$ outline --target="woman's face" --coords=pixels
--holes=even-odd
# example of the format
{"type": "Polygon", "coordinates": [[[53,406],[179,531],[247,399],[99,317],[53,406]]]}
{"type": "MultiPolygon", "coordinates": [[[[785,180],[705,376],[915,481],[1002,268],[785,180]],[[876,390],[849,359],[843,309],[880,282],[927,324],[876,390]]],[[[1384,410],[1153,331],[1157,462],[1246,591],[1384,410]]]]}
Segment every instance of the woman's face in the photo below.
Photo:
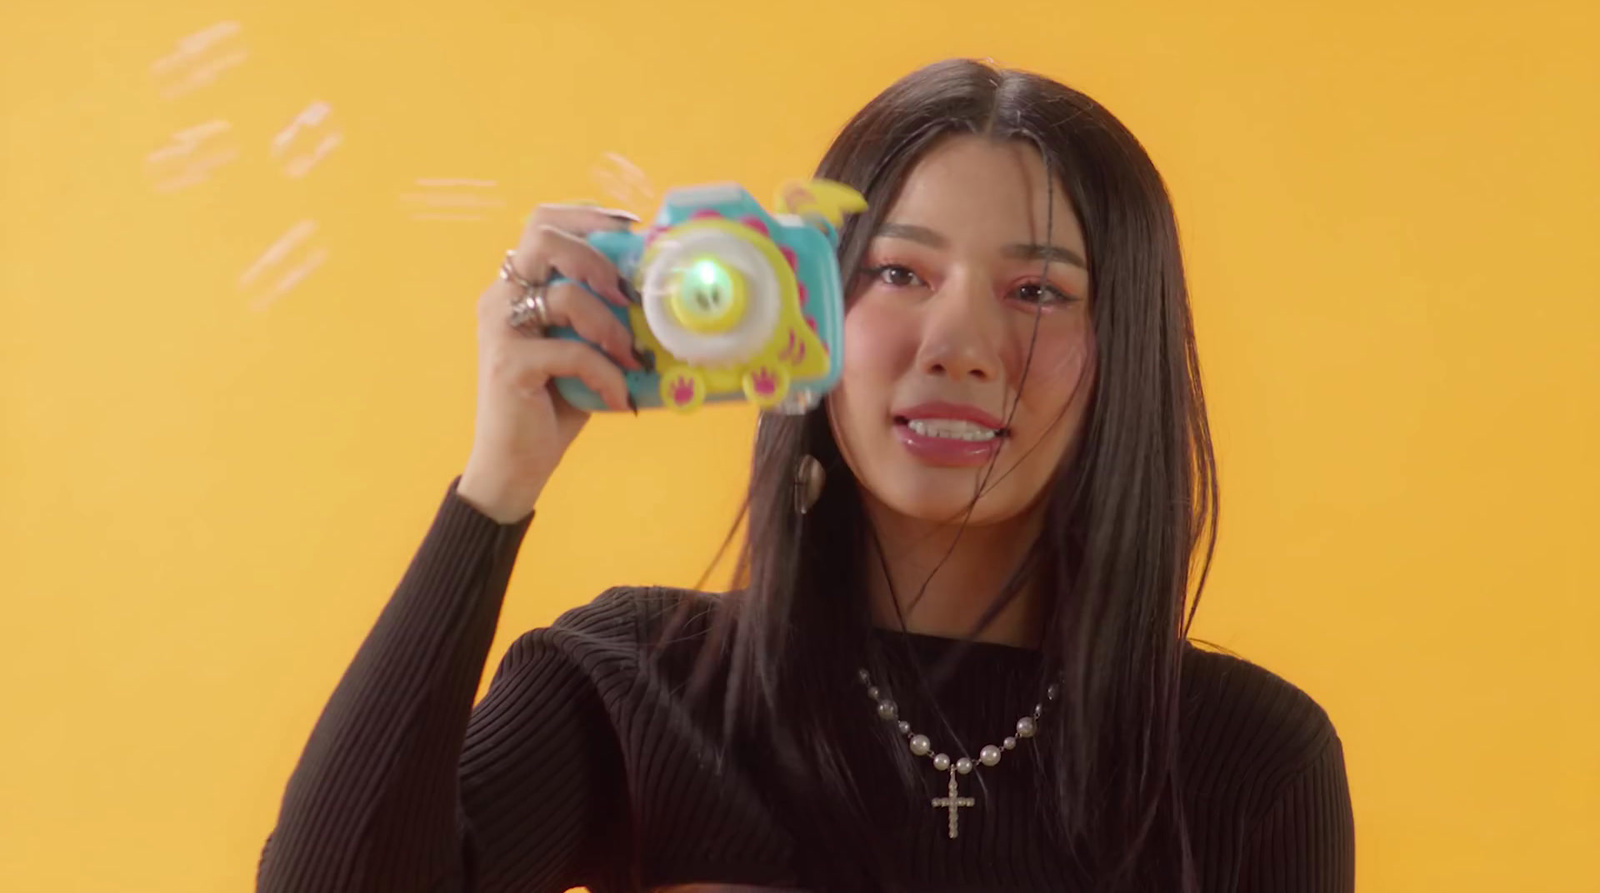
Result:
{"type": "Polygon", "coordinates": [[[937,523],[960,522],[987,478],[968,523],[980,525],[1014,519],[1039,501],[1079,433],[1091,386],[1093,350],[1085,244],[1080,223],[1060,189],[1047,196],[1044,164],[1035,149],[1023,143],[1000,143],[978,136],[958,136],[937,145],[914,169],[867,250],[846,317],[843,377],[829,401],[830,422],[844,456],[871,501],[904,516],[937,523]],[[1053,203],[1052,234],[1046,243],[1047,200],[1053,203]],[[1046,278],[1041,279],[1047,252],[1051,260],[1046,278]]]}

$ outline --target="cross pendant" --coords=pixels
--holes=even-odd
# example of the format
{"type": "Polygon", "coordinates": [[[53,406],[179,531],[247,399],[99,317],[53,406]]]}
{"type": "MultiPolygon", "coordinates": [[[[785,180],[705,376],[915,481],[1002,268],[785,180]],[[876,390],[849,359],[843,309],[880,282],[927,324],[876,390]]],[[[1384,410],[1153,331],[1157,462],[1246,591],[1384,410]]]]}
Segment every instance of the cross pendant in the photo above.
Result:
{"type": "Polygon", "coordinates": [[[970,797],[960,797],[958,789],[957,770],[952,766],[949,778],[948,793],[946,797],[932,799],[932,805],[936,808],[943,808],[948,810],[948,838],[953,839],[958,838],[959,808],[975,806],[975,799],[970,797]]]}

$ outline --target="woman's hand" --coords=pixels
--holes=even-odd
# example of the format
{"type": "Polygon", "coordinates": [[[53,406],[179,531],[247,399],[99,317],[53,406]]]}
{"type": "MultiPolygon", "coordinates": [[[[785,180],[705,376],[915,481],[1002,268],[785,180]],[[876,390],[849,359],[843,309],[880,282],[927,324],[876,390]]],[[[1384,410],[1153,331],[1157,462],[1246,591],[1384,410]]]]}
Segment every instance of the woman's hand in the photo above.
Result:
{"type": "Polygon", "coordinates": [[[533,212],[511,259],[511,266],[524,281],[542,284],[558,271],[566,280],[545,291],[548,322],[553,326],[569,326],[590,343],[526,334],[508,325],[512,302],[521,296],[523,288],[501,278],[487,288],[478,301],[478,390],[473,447],[457,488],[458,496],[502,524],[526,518],[558,463],[587,420],[587,414],[571,406],[556,393],[552,380],[562,377],[578,378],[616,410],[628,410],[631,404],[621,368],[640,369],[629,330],[604,306],[603,301],[626,306],[629,302],[616,267],[583,238],[593,231],[626,229],[636,218],[623,212],[573,205],[544,205],[533,212]]]}

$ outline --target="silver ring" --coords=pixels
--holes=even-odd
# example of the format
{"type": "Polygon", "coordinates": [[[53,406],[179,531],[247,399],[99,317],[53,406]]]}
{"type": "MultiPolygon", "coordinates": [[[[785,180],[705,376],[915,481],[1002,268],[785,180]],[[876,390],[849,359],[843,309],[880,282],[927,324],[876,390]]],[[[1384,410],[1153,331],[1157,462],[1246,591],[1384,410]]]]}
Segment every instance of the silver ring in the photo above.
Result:
{"type": "Polygon", "coordinates": [[[547,283],[528,281],[518,274],[513,265],[514,251],[508,251],[501,265],[500,278],[517,286],[522,290],[511,302],[511,312],[506,322],[519,333],[532,337],[541,336],[550,325],[545,294],[547,283]]]}
{"type": "Polygon", "coordinates": [[[524,292],[511,303],[511,312],[507,320],[509,325],[520,333],[532,337],[541,336],[550,325],[544,285],[537,285],[524,292]]]}

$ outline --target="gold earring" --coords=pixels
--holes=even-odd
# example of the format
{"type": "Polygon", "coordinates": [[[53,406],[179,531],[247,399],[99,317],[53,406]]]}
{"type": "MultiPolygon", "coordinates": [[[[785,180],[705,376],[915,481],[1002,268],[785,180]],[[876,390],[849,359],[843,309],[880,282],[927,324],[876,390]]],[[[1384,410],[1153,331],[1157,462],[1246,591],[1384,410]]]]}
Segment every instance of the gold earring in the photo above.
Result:
{"type": "Polygon", "coordinates": [[[805,516],[819,499],[826,481],[826,473],[821,463],[814,457],[808,454],[801,457],[796,466],[793,482],[795,513],[805,516]]]}

